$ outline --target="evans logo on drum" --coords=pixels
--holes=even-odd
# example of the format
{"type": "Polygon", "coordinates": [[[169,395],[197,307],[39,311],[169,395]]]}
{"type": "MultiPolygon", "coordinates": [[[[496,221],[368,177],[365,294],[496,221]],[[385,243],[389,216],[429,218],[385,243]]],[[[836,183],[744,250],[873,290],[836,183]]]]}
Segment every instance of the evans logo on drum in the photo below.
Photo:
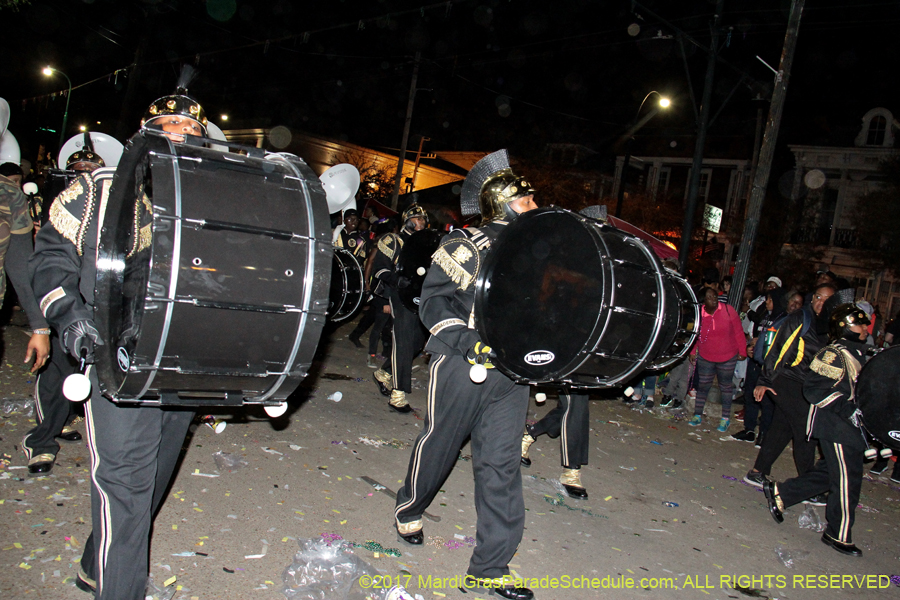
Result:
{"type": "Polygon", "coordinates": [[[546,350],[535,350],[525,355],[524,359],[527,364],[535,366],[539,366],[549,364],[555,360],[555,354],[546,350]]]}
{"type": "Polygon", "coordinates": [[[128,351],[123,347],[119,347],[117,351],[117,361],[120,368],[123,372],[128,372],[130,365],[130,357],[128,351]]]}
{"type": "Polygon", "coordinates": [[[888,432],[888,434],[891,438],[895,440],[900,441],[900,431],[896,430],[893,430],[888,432]]]}

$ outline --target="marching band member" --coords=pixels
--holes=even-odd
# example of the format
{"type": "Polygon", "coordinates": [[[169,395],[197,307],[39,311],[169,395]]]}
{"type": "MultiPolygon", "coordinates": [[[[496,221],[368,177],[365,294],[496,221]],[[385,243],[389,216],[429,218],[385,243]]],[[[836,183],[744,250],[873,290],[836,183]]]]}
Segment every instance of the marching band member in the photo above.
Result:
{"type": "Polygon", "coordinates": [[[508,564],[515,553],[523,533],[525,518],[520,469],[520,438],[525,422],[529,392],[527,386],[515,384],[491,365],[492,349],[483,344],[473,324],[474,284],[487,250],[508,222],[524,212],[537,208],[529,183],[511,171],[505,149],[486,156],[474,166],[464,182],[461,201],[463,217],[481,213],[482,227],[455,230],[444,238],[435,254],[421,293],[420,318],[431,334],[425,349],[432,353],[427,409],[423,430],[414,443],[404,485],[398,492],[394,516],[399,538],[408,544],[421,545],[424,540],[422,516],[457,461],[460,447],[471,436],[477,520],[476,545],[467,570],[466,588],[491,588],[492,593],[508,599],[527,600],[534,596],[528,588],[516,588],[502,581],[510,573],[508,564]],[[475,362],[487,367],[486,380],[475,384],[468,373],[475,362]],[[501,580],[495,584],[484,583],[481,579],[501,580]]]}
{"type": "Polygon", "coordinates": [[[389,407],[400,413],[412,412],[405,395],[411,392],[411,377],[413,360],[421,351],[425,343],[426,335],[418,316],[403,305],[397,293],[400,286],[410,283],[402,281],[396,270],[400,252],[404,244],[414,232],[422,230],[428,225],[427,213],[418,204],[412,204],[402,215],[403,225],[399,234],[389,233],[379,239],[373,266],[374,278],[380,282],[374,293],[389,300],[391,313],[393,317],[393,339],[391,356],[373,376],[382,394],[390,397],[389,407]]]}
{"type": "MultiPolygon", "coordinates": [[[[92,533],[85,545],[76,585],[84,591],[92,591],[102,600],[136,600],[144,598],[148,575],[149,536],[152,522],[173,473],[194,411],[114,403],[100,393],[95,368],[87,367],[93,393],[85,406],[89,450],[92,458],[92,533]]],[[[61,333],[63,346],[73,357],[84,357],[87,364],[93,363],[95,348],[118,340],[102,340],[92,320],[99,234],[105,198],[113,179],[111,169],[81,175],[55,199],[50,209],[49,222],[37,235],[35,253],[31,261],[33,286],[47,320],[61,333]]],[[[160,130],[173,142],[182,143],[188,135],[206,135],[206,118],[202,106],[186,93],[194,70],[185,66],[174,94],[156,100],[144,115],[141,127],[160,130]]],[[[141,187],[133,192],[134,220],[128,243],[130,256],[150,251],[152,240],[152,201],[141,187]]]]}
{"type": "MultiPolygon", "coordinates": [[[[58,442],[77,443],[82,441],[82,434],[73,427],[80,420],[76,404],[67,400],[62,393],[62,385],[67,376],[78,371],[78,361],[66,352],[61,343],[58,333],[53,331],[50,338],[52,350],[48,367],[39,373],[35,386],[35,402],[37,425],[28,432],[22,442],[23,451],[28,459],[28,476],[48,475],[52,469],[60,447],[58,442]]],[[[105,166],[104,160],[94,150],[90,142],[89,134],[85,133],[85,143],[83,149],[71,154],[66,161],[66,169],[85,174],[105,166]]]]}
{"type": "Polygon", "coordinates": [[[808,436],[819,440],[824,459],[817,461],[813,469],[781,483],[766,481],[763,487],[771,514],[778,524],[784,521],[783,510],[808,498],[828,492],[826,511],[827,525],[822,537],[822,542],[843,554],[861,558],[862,552],[852,543],[851,532],[862,481],[864,454],[867,444],[860,428],[860,413],[855,400],[856,379],[865,360],[868,317],[857,305],[847,303],[835,308],[830,318],[830,344],[818,351],[811,362],[803,384],[803,394],[810,404],[807,425],[808,436]]]}

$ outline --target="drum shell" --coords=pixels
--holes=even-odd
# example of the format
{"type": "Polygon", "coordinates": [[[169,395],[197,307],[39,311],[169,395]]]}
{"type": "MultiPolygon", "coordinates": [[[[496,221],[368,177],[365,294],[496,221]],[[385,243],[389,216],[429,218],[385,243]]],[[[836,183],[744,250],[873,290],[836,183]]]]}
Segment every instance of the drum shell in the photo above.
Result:
{"type": "Polygon", "coordinates": [[[365,294],[363,270],[362,266],[352,252],[340,247],[335,247],[333,259],[329,300],[328,319],[333,323],[341,323],[353,317],[361,306],[365,294]]]}
{"type": "Polygon", "coordinates": [[[489,251],[476,284],[475,322],[483,341],[497,353],[496,366],[515,381],[532,384],[548,384],[583,389],[614,386],[646,368],[663,368],[684,355],[694,341],[698,312],[696,300],[684,279],[663,267],[648,246],[638,238],[589,218],[557,208],[535,210],[519,217],[502,232],[489,251]]]}
{"type": "Polygon", "coordinates": [[[897,391],[900,387],[900,345],[881,351],[866,363],[859,375],[855,392],[866,430],[879,441],[896,452],[900,452],[900,398],[897,391]]]}
{"type": "Polygon", "coordinates": [[[104,217],[99,253],[95,311],[102,338],[111,341],[97,359],[101,389],[114,400],[179,405],[269,403],[287,398],[307,373],[325,320],[331,253],[328,217],[320,182],[304,163],[291,155],[244,155],[171,142],[167,138],[146,133],[142,148],[128,147],[141,156],[122,157],[104,217]],[[143,162],[153,201],[152,245],[130,260],[122,255],[130,242],[121,231],[129,231],[135,175],[127,169],[143,162]],[[136,342],[117,343],[130,320],[140,324],[136,342]],[[104,266],[124,261],[124,273],[104,266]],[[138,273],[130,279],[124,274],[138,273]]]}

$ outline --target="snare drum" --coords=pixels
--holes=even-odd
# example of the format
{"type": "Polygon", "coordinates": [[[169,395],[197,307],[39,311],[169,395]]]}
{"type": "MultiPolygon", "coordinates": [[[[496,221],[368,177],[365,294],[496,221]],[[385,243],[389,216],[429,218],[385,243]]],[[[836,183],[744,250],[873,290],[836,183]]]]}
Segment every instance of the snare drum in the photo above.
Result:
{"type": "Polygon", "coordinates": [[[184,406],[273,404],[286,398],[307,374],[325,320],[332,255],[328,212],[321,183],[305,162],[290,154],[270,154],[254,148],[243,149],[247,154],[205,148],[191,143],[174,144],[163,136],[146,130],[129,142],[115,175],[108,199],[102,198],[95,293],[95,322],[105,344],[96,350],[100,391],[115,401],[184,406]],[[134,253],[135,192],[141,185],[149,197],[142,206],[152,207],[152,235],[144,237],[134,253]]]}
{"type": "Polygon", "coordinates": [[[335,247],[334,251],[329,300],[328,318],[333,323],[340,323],[349,319],[355,314],[361,305],[364,297],[363,269],[356,257],[350,251],[340,247],[335,247]]]}
{"type": "Polygon", "coordinates": [[[699,320],[699,308],[692,290],[683,278],[663,266],[646,242],[597,220],[555,207],[526,212],[504,229],[487,254],[476,283],[475,320],[481,339],[497,353],[496,367],[518,383],[559,385],[575,389],[605,388],[623,382],[645,369],[662,369],[685,355],[696,337],[695,325],[699,320]]]}

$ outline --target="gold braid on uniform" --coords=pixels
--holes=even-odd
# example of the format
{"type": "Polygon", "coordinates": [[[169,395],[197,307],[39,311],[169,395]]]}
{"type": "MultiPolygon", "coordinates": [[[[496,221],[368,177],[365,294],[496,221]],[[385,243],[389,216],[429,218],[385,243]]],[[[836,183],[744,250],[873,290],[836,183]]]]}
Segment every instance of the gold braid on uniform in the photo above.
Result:
{"type": "Polygon", "coordinates": [[[139,189],[140,201],[135,203],[134,210],[132,243],[131,248],[125,258],[130,258],[135,254],[145,249],[151,245],[152,241],[152,222],[141,227],[141,218],[145,213],[152,213],[152,203],[144,191],[143,182],[139,189]],[[141,211],[143,207],[146,211],[141,211]]]}
{"type": "Polygon", "coordinates": [[[60,235],[74,244],[79,257],[83,254],[84,237],[96,202],[96,185],[92,177],[88,174],[78,178],[61,193],[56,198],[52,204],[48,216],[49,220],[60,235]],[[76,216],[70,208],[77,212],[79,208],[78,203],[79,198],[83,200],[83,205],[80,216],[76,216]]]}
{"type": "Polygon", "coordinates": [[[452,281],[458,285],[461,290],[466,290],[476,278],[480,267],[481,258],[475,245],[468,239],[453,239],[439,247],[432,257],[433,262],[439,266],[452,281]],[[462,265],[475,257],[475,269],[471,274],[462,265]],[[446,246],[455,243],[459,244],[452,254],[447,252],[446,246]]]}

